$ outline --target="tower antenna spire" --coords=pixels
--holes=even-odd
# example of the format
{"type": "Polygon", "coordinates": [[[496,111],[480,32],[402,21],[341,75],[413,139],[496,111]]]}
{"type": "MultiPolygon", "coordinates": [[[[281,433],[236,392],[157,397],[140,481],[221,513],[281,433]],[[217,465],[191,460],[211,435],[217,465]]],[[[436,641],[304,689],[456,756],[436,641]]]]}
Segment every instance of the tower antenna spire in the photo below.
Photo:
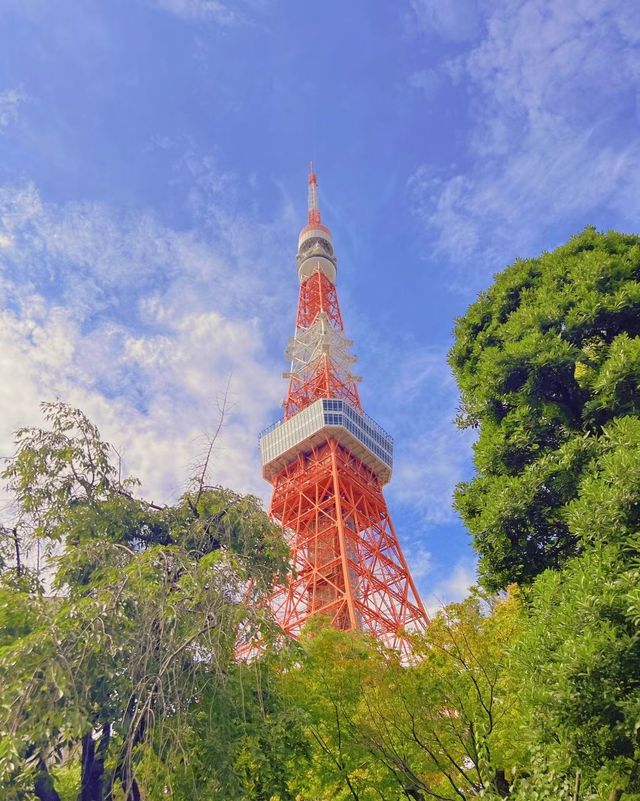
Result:
{"type": "Polygon", "coordinates": [[[316,225],[320,224],[321,220],[317,194],[317,187],[318,183],[316,175],[314,171],[313,161],[310,162],[310,170],[308,178],[308,225],[316,225]]]}

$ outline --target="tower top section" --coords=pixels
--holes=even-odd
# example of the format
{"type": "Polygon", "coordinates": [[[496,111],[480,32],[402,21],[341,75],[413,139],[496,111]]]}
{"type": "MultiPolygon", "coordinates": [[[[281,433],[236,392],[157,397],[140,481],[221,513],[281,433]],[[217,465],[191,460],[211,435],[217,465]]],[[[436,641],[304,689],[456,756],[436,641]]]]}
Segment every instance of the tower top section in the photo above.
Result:
{"type": "Polygon", "coordinates": [[[313,162],[312,160],[310,163],[310,170],[308,178],[308,226],[315,226],[320,225],[321,219],[317,196],[317,178],[314,171],[313,162]]]}
{"type": "Polygon", "coordinates": [[[334,254],[332,236],[329,228],[322,224],[317,191],[318,181],[311,161],[308,179],[308,212],[307,225],[301,230],[298,241],[298,252],[297,256],[298,274],[301,283],[317,271],[322,272],[331,282],[335,283],[337,271],[337,260],[334,254]]]}

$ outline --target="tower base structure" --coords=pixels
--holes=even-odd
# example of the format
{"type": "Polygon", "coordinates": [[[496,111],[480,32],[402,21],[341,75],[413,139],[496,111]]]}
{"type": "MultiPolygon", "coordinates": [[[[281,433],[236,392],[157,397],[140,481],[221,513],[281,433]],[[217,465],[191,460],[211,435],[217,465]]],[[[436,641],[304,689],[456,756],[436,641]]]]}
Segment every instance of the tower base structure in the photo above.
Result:
{"type": "Polygon", "coordinates": [[[284,631],[296,637],[311,616],[323,615],[339,630],[359,629],[373,634],[389,647],[406,653],[410,634],[424,630],[427,617],[405,561],[377,477],[362,461],[342,445],[337,438],[329,437],[306,452],[300,454],[274,477],[270,514],[289,532],[292,566],[287,586],[275,590],[271,604],[274,616],[284,631]]]}

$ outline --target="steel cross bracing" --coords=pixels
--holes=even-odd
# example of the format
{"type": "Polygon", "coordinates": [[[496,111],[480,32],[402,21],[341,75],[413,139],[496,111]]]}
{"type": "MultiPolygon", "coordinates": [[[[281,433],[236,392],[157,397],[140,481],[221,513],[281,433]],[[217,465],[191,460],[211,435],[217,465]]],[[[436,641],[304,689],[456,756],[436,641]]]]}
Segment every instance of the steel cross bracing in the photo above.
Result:
{"type": "Polygon", "coordinates": [[[289,531],[292,556],[292,569],[287,586],[280,589],[272,599],[273,611],[285,630],[296,636],[311,614],[326,614],[338,629],[360,628],[373,633],[390,646],[402,650],[406,645],[406,634],[423,629],[425,613],[400,548],[378,480],[362,463],[334,440],[330,439],[289,464],[275,480],[270,513],[289,531]]]}
{"type": "Polygon", "coordinates": [[[269,514],[283,526],[291,548],[291,571],[285,584],[275,588],[270,602],[275,618],[285,632],[296,637],[311,616],[325,614],[336,628],[365,630],[408,656],[410,651],[409,634],[423,630],[429,621],[400,547],[382,491],[382,484],[390,475],[392,440],[363,413],[357,386],[360,378],[351,371],[356,358],[349,352],[353,343],[346,338],[335,285],[336,265],[330,231],[321,222],[317,199],[317,179],[312,171],[309,180],[309,224],[301,231],[297,263],[301,282],[295,332],[286,352],[291,361],[288,393],[284,405],[284,421],[266,431],[261,442],[264,472],[274,487],[269,514]],[[311,405],[324,398],[322,405],[343,410],[333,415],[311,405]],[[368,452],[385,445],[376,458],[368,452]],[[355,425],[350,436],[341,426],[355,425]],[[354,410],[339,404],[345,400],[354,410]]]}
{"type": "Polygon", "coordinates": [[[309,327],[320,312],[324,312],[333,326],[339,330],[343,330],[343,322],[339,306],[336,287],[322,271],[316,270],[309,278],[302,283],[300,290],[296,325],[298,329],[309,327]]]}
{"type": "Polygon", "coordinates": [[[339,398],[347,400],[361,410],[361,405],[357,385],[361,378],[350,371],[356,359],[349,350],[353,343],[345,335],[335,285],[318,269],[301,284],[295,336],[290,339],[286,354],[291,360],[290,372],[285,375],[289,378],[289,389],[285,406],[285,419],[290,417],[319,398],[339,398]]]}

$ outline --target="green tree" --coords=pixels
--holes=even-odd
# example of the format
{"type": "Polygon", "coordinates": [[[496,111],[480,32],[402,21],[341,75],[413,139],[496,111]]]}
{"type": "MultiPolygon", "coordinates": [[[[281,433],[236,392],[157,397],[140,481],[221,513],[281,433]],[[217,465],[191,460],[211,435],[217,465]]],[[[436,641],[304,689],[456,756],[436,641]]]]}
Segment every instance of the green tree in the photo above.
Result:
{"type": "Polygon", "coordinates": [[[175,765],[201,701],[214,688],[218,700],[237,691],[234,651],[239,626],[252,623],[251,606],[272,584],[275,574],[286,567],[286,549],[279,530],[269,521],[256,499],[205,485],[204,472],[175,506],[159,507],[133,497],[134,481],[121,481],[95,426],[79,411],[60,403],[44,405],[48,429],[24,429],[17,433],[17,451],[4,474],[16,499],[17,519],[12,529],[38,540],[49,554],[51,593],[20,575],[15,563],[3,571],[0,583],[0,783],[4,798],[58,801],[55,765],[79,763],[78,801],[139,800],[149,782],[158,789],[157,775],[163,775],[164,784],[157,797],[171,790],[171,772],[162,766],[175,765]]]}
{"type": "Polygon", "coordinates": [[[292,761],[289,768],[293,786],[302,801],[333,799],[337,801],[368,801],[373,798],[398,798],[398,787],[390,773],[372,755],[359,730],[361,709],[365,693],[376,675],[387,674],[387,665],[384,654],[376,641],[355,632],[343,632],[331,628],[327,620],[313,620],[301,641],[301,647],[289,653],[280,663],[280,691],[290,708],[297,711],[310,758],[301,757],[292,761]]]}
{"type": "Polygon", "coordinates": [[[582,550],[583,542],[566,519],[569,506],[576,497],[584,471],[598,452],[597,442],[608,424],[621,416],[637,416],[640,411],[640,238],[614,233],[600,234],[589,228],[560,248],[535,259],[519,260],[499,274],[491,286],[457,322],[450,361],[461,392],[460,425],[476,427],[480,433],[473,453],[478,475],[458,488],[455,503],[471,533],[480,558],[479,573],[484,586],[495,591],[512,582],[528,583],[547,568],[558,568],[582,550]]]}
{"type": "Polygon", "coordinates": [[[529,615],[514,663],[514,673],[522,683],[524,707],[521,735],[540,762],[522,788],[523,798],[530,798],[531,791],[554,775],[556,786],[551,788],[549,798],[578,770],[582,772],[584,797],[640,799],[640,419],[623,416],[606,426],[597,442],[596,455],[583,476],[577,498],[568,505],[566,517],[570,533],[581,543],[583,554],[569,561],[561,571],[547,571],[536,580],[529,594],[529,615]]]}
{"type": "MultiPolygon", "coordinates": [[[[238,663],[229,670],[227,681],[221,686],[219,682],[209,682],[189,714],[189,726],[182,739],[183,753],[174,751],[172,764],[165,763],[164,770],[171,773],[171,785],[176,799],[230,801],[295,801],[296,795],[291,769],[294,764],[303,765],[309,761],[310,753],[301,726],[299,711],[288,704],[279,691],[277,680],[278,674],[272,667],[273,655],[265,651],[260,658],[249,663],[238,663]]],[[[158,778],[158,770],[152,765],[152,774],[158,778]]],[[[167,783],[156,782],[159,790],[167,783]]]]}
{"type": "Polygon", "coordinates": [[[450,605],[437,616],[425,634],[414,639],[416,663],[403,666],[397,654],[385,651],[376,640],[351,632],[312,628],[302,642],[302,651],[282,674],[283,692],[292,708],[297,707],[313,758],[309,766],[298,765],[291,771],[301,799],[348,799],[352,801],[392,800],[397,799],[465,801],[480,797],[507,797],[514,778],[513,767],[522,764],[523,756],[512,734],[519,712],[518,692],[507,669],[509,649],[518,637],[521,618],[519,601],[511,595],[498,600],[474,595],[462,603],[450,605]]]}
{"type": "Polygon", "coordinates": [[[497,589],[514,580],[526,585],[522,634],[512,653],[509,671],[514,685],[520,684],[520,712],[513,729],[523,746],[522,769],[513,788],[514,800],[577,798],[576,776],[580,777],[579,798],[599,801],[640,798],[640,439],[640,238],[613,233],[601,235],[589,228],[562,247],[537,259],[519,261],[497,276],[492,287],[459,319],[450,359],[462,393],[460,423],[480,429],[475,451],[477,477],[457,489],[456,504],[475,539],[484,586],[497,589]]]}

